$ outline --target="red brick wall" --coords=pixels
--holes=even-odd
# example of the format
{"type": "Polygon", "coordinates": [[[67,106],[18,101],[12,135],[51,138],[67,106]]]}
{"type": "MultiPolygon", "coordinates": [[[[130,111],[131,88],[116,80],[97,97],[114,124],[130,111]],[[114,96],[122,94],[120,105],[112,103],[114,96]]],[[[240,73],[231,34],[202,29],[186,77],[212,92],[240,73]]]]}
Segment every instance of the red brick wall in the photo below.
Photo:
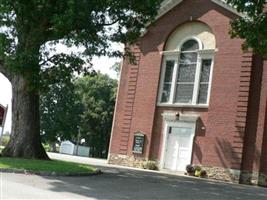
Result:
{"type": "MultiPolygon", "coordinates": [[[[259,163],[260,161],[260,172],[267,174],[267,115],[266,117],[267,111],[267,61],[264,61],[263,66],[263,72],[261,88],[260,104],[259,117],[258,129],[257,134],[258,134],[263,138],[259,138],[256,143],[258,148],[260,152],[260,158],[259,163]]],[[[258,155],[256,155],[258,159],[259,155],[258,155]]]]}
{"type": "MultiPolygon", "coordinates": [[[[208,165],[239,169],[241,161],[243,144],[243,134],[245,128],[250,81],[252,57],[251,53],[242,53],[241,46],[242,41],[238,39],[230,39],[229,32],[230,28],[229,21],[237,16],[214,3],[209,0],[185,0],[158,20],[154,25],[149,27],[147,32],[140,42],[140,60],[137,66],[130,65],[125,62],[123,68],[118,97],[118,101],[110,153],[132,155],[133,133],[137,131],[141,131],[145,133],[147,137],[144,156],[148,158],[160,158],[162,133],[162,118],[161,114],[166,108],[156,107],[162,56],[160,54],[170,34],[180,25],[187,22],[191,19],[205,23],[210,27],[215,35],[218,51],[215,56],[215,60],[212,83],[212,87],[209,107],[206,109],[184,109],[184,112],[191,111],[201,114],[201,124],[206,128],[204,132],[199,130],[197,131],[194,145],[193,162],[208,165]],[[130,102],[132,110],[129,112],[125,109],[126,99],[129,94],[130,80],[135,78],[133,85],[132,101],[130,102]],[[134,67],[136,71],[131,77],[130,72],[134,67]]],[[[178,108],[168,108],[168,110],[181,110],[178,108]]]]}
{"type": "Polygon", "coordinates": [[[253,63],[251,80],[250,87],[250,92],[248,109],[247,124],[245,133],[244,138],[244,143],[242,163],[242,169],[246,171],[258,171],[260,163],[261,145],[263,133],[264,126],[265,108],[265,101],[261,100],[265,94],[261,93],[264,89],[266,87],[263,83],[264,79],[262,79],[263,73],[263,63],[262,58],[258,56],[254,56],[253,63]]]}
{"type": "Polygon", "coordinates": [[[131,50],[134,54],[136,58],[136,62],[132,63],[127,60],[124,60],[123,65],[120,76],[120,80],[118,92],[115,112],[113,124],[111,140],[110,145],[110,153],[114,153],[124,155],[126,155],[128,150],[130,133],[130,129],[133,116],[133,109],[135,98],[137,79],[138,75],[138,71],[140,56],[140,51],[138,46],[134,46],[131,50]]]}
{"type": "Polygon", "coordinates": [[[265,115],[261,123],[261,126],[263,126],[263,139],[261,144],[260,142],[261,148],[260,166],[260,172],[266,173],[267,175],[267,105],[266,107],[267,101],[267,61],[265,61],[264,64],[263,70],[262,85],[263,89],[262,90],[261,100],[263,105],[265,105],[262,107],[265,107],[265,112],[263,109],[262,111],[265,115]]]}

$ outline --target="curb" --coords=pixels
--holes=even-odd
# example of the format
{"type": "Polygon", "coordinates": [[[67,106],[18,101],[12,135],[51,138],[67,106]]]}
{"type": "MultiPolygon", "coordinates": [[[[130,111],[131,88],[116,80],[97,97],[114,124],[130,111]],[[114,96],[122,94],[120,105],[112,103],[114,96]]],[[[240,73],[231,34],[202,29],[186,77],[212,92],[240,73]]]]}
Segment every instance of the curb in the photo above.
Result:
{"type": "Polygon", "coordinates": [[[84,172],[55,172],[37,171],[28,170],[18,169],[0,169],[0,173],[8,173],[21,174],[32,175],[47,176],[51,176],[56,177],[61,176],[76,177],[87,176],[91,176],[103,174],[103,172],[102,171],[98,169],[95,171],[90,173],[84,172]]]}

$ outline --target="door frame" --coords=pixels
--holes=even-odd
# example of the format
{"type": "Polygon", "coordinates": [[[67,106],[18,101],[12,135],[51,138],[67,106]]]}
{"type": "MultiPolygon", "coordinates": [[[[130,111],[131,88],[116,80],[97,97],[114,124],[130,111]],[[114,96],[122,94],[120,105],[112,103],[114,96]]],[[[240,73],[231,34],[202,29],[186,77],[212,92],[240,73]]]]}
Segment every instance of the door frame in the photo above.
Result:
{"type": "Polygon", "coordinates": [[[165,161],[166,157],[167,145],[168,131],[169,127],[187,127],[192,128],[192,132],[190,138],[190,164],[192,160],[193,146],[193,144],[195,135],[196,127],[196,122],[194,121],[170,121],[164,120],[163,137],[163,141],[161,151],[160,165],[160,169],[164,169],[165,161]]]}

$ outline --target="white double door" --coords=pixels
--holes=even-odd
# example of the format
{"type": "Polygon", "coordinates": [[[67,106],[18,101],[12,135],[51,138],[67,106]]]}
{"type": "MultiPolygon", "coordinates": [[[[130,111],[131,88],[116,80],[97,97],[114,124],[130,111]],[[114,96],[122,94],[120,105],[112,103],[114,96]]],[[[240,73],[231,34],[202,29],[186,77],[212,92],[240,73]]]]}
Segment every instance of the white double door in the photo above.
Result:
{"type": "Polygon", "coordinates": [[[166,140],[166,144],[164,164],[164,168],[169,170],[178,171],[185,171],[186,165],[190,164],[191,162],[192,150],[194,134],[195,128],[194,129],[194,124],[188,123],[181,123],[174,126],[167,126],[166,140]]]}

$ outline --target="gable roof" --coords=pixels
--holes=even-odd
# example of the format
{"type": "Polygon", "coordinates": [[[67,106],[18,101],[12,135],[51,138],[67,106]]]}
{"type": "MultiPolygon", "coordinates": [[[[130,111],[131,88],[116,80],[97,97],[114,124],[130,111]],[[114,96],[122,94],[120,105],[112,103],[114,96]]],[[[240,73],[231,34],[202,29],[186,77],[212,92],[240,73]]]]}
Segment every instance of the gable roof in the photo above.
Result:
{"type": "Polygon", "coordinates": [[[5,109],[7,108],[0,103],[0,107],[4,109],[5,109]]]}
{"type": "MultiPolygon", "coordinates": [[[[173,8],[185,0],[164,0],[161,5],[161,9],[160,7],[157,17],[155,18],[158,19],[168,12],[173,8]]],[[[239,16],[243,17],[244,15],[236,10],[236,9],[228,4],[227,4],[225,0],[210,0],[213,2],[224,8],[233,13],[239,16]]]]}

